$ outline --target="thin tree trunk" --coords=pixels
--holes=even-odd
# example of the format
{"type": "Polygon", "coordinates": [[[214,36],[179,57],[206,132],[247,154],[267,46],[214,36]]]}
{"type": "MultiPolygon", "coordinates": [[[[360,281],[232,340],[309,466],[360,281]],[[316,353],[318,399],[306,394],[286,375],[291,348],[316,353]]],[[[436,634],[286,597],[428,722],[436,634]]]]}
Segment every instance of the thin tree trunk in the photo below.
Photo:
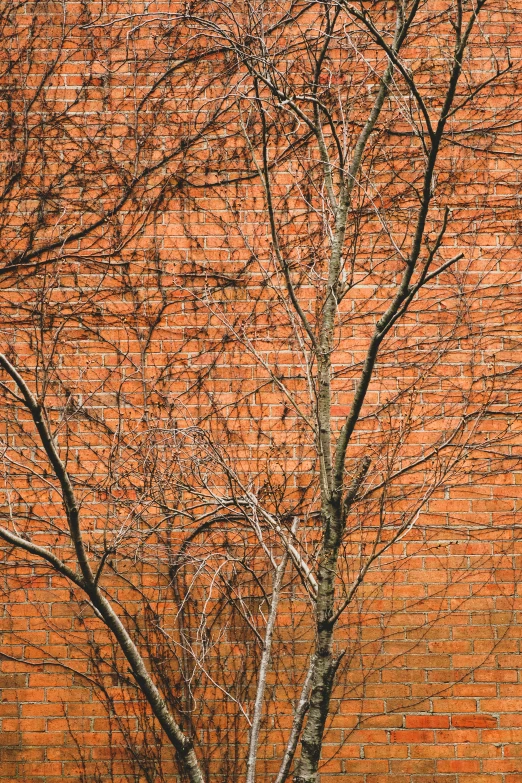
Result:
{"type": "Polygon", "coordinates": [[[315,783],[320,759],[326,720],[328,714],[335,675],[342,655],[334,656],[332,646],[335,623],[334,609],[335,593],[335,583],[337,576],[337,562],[344,531],[346,516],[368,471],[370,460],[366,458],[361,462],[343,503],[340,497],[327,504],[324,513],[324,534],[318,574],[318,592],[316,608],[316,631],[317,637],[309,708],[307,721],[301,742],[301,754],[294,778],[295,783],[315,783]]]}
{"type": "Polygon", "coordinates": [[[266,687],[266,679],[270,661],[272,641],[283,578],[288,559],[288,553],[286,550],[276,570],[269,613],[265,635],[264,644],[260,665],[257,689],[252,723],[247,761],[246,783],[254,783],[260,730],[263,712],[263,704],[266,687]]]}
{"type": "Polygon", "coordinates": [[[304,683],[301,691],[301,695],[295,713],[291,731],[287,744],[282,762],[276,779],[274,783],[285,783],[288,776],[297,746],[305,716],[309,706],[309,695],[312,678],[315,668],[315,657],[312,657],[304,683]]]}
{"type": "Polygon", "coordinates": [[[321,555],[318,580],[319,586],[316,611],[317,633],[316,651],[308,716],[301,743],[301,754],[294,779],[295,783],[315,783],[321,752],[324,730],[336,666],[332,651],[333,627],[332,620],[334,604],[334,593],[338,552],[341,540],[341,522],[339,510],[332,508],[325,524],[331,529],[327,534],[321,555]]]}

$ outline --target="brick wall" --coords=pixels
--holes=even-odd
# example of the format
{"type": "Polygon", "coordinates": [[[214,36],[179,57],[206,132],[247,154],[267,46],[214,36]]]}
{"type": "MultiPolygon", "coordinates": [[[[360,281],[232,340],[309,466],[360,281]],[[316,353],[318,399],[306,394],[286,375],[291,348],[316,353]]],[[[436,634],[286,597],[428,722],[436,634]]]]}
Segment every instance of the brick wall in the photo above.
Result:
{"type": "MultiPolygon", "coordinates": [[[[212,31],[180,18],[177,4],[65,2],[5,3],[1,11],[3,49],[1,345],[45,408],[80,501],[82,525],[92,562],[107,562],[101,581],[185,730],[194,738],[208,780],[243,780],[251,710],[273,580],[272,558],[282,557],[280,530],[259,516],[251,494],[288,533],[297,519],[296,547],[314,565],[321,533],[317,449],[304,415],[316,415],[306,372],[316,372],[277,265],[259,170],[263,132],[248,78],[212,31]]],[[[429,253],[444,225],[441,259],[460,258],[417,297],[384,343],[347,459],[350,472],[363,454],[373,461],[364,492],[350,519],[338,569],[341,601],[376,540],[386,542],[404,519],[413,523],[370,569],[336,629],[335,652],[342,652],[324,746],[320,783],[515,783],[522,780],[518,514],[520,502],[520,267],[519,241],[520,3],[486,3],[466,56],[460,110],[450,120],[437,167],[423,248],[429,253]]],[[[179,775],[172,752],[121,655],[83,593],[41,563],[4,546],[0,663],[0,781],[171,781],[179,775]]],[[[333,366],[332,427],[337,436],[351,405],[372,330],[396,287],[409,248],[426,158],[418,132],[424,122],[399,75],[373,137],[347,223],[345,296],[339,305],[333,366]]],[[[277,231],[309,319],[319,319],[324,300],[330,214],[316,147],[301,124],[266,94],[268,142],[277,231]]],[[[2,524],[75,563],[57,487],[30,417],[5,377],[1,388],[2,524]]],[[[271,780],[277,772],[315,637],[310,583],[291,561],[285,570],[267,689],[258,763],[259,778],[271,780]]],[[[339,34],[319,82],[349,159],[386,58],[358,23],[339,34]]],[[[421,6],[402,57],[421,88],[430,114],[440,109],[458,6],[430,2],[421,6]]],[[[281,25],[269,49],[283,81],[296,87],[309,67],[306,52],[325,7],[303,7],[292,24],[276,4],[262,12],[281,25]]],[[[206,3],[191,10],[227,27],[224,10],[206,3]]],[[[392,7],[373,3],[376,22],[390,35],[392,7]]],[[[232,7],[244,30],[252,21],[245,4],[232,7]]]]}

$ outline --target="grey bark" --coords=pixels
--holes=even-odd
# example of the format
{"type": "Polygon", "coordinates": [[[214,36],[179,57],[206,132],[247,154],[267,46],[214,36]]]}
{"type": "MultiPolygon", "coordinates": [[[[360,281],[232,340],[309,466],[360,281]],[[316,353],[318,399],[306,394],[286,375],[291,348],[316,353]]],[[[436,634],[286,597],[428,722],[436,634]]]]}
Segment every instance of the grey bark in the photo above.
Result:
{"type": "MultiPolygon", "coordinates": [[[[334,607],[337,561],[344,530],[346,515],[345,509],[341,503],[330,503],[326,511],[324,537],[320,560],[318,578],[318,594],[316,608],[316,638],[315,661],[312,674],[312,686],[307,720],[301,743],[301,753],[294,778],[295,783],[315,783],[321,752],[324,732],[334,680],[341,656],[333,656],[334,607]]],[[[347,510],[355,498],[369,467],[369,460],[363,460],[349,490],[350,499],[345,505],[347,510]]]]}
{"type": "Polygon", "coordinates": [[[41,557],[78,586],[86,593],[98,614],[117,641],[131,668],[134,677],[176,752],[178,758],[191,783],[204,783],[204,778],[197,759],[192,742],[183,732],[172,715],[165,701],[146,668],[138,649],[107,598],[100,591],[97,578],[93,574],[83,542],[80,525],[79,510],[72,483],[44,417],[44,410],[29,388],[20,374],[4,355],[0,354],[0,365],[12,378],[23,397],[23,402],[30,413],[49,461],[60,486],[67,521],[81,575],[76,573],[47,550],[0,528],[0,537],[17,547],[41,557]]]}
{"type": "MultiPolygon", "coordinates": [[[[295,770],[294,783],[316,783],[326,723],[334,680],[339,661],[333,654],[333,633],[339,614],[334,611],[335,587],[338,557],[347,515],[369,466],[369,460],[363,460],[344,501],[342,497],[347,448],[358,420],[373,373],[382,340],[422,286],[431,276],[428,272],[433,255],[428,260],[415,287],[411,283],[420,255],[432,193],[433,174],[444,130],[454,98],[462,66],[463,55],[477,15],[485,0],[481,0],[464,31],[457,30],[453,64],[445,100],[435,130],[429,125],[431,144],[425,171],[421,202],[406,267],[394,298],[377,323],[370,343],[349,414],[341,430],[332,459],[331,406],[331,358],[343,248],[352,190],[357,177],[368,140],[376,124],[389,89],[394,68],[398,63],[398,52],[419,5],[414,2],[406,21],[399,10],[394,42],[391,47],[384,47],[389,57],[389,64],[381,80],[379,91],[367,121],[356,144],[351,167],[341,189],[328,275],[328,284],[319,336],[317,417],[318,421],[318,446],[322,484],[321,506],[323,525],[323,539],[319,563],[316,611],[316,654],[308,715],[301,742],[301,754],[295,770]]],[[[360,13],[359,18],[366,23],[367,17],[360,13]]]]}
{"type": "Polygon", "coordinates": [[[259,738],[263,712],[263,706],[267,675],[270,663],[273,634],[277,617],[277,613],[281,589],[288,558],[288,553],[286,550],[276,570],[270,607],[266,629],[258,677],[258,683],[248,750],[246,776],[246,783],[254,783],[255,777],[259,738]]]}

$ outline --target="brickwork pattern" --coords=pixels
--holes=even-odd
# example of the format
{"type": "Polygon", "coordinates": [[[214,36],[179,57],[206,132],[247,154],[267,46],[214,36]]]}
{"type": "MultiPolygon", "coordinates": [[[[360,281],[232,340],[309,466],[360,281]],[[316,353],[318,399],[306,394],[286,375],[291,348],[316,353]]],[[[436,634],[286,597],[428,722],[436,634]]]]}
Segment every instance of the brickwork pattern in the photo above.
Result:
{"type": "MultiPolygon", "coordinates": [[[[299,549],[314,562],[319,531],[316,445],[295,409],[311,410],[302,347],[274,261],[264,195],[238,124],[240,115],[258,144],[260,126],[222,97],[238,87],[215,40],[187,36],[174,4],[41,2],[2,7],[2,34],[5,42],[2,211],[1,344],[46,408],[78,493],[91,556],[108,558],[103,584],[138,641],[150,670],[195,740],[208,781],[243,780],[248,727],[242,710],[251,708],[273,574],[233,498],[246,485],[286,522],[302,515],[299,549]]],[[[372,488],[387,480],[387,526],[414,514],[427,484],[433,485],[417,524],[373,566],[336,632],[336,649],[344,649],[323,749],[322,783],[522,783],[522,705],[520,605],[520,364],[521,277],[519,204],[521,4],[501,2],[486,9],[469,58],[467,75],[503,73],[451,126],[452,141],[440,157],[426,248],[435,241],[447,206],[452,210],[442,258],[463,256],[422,294],[385,344],[348,457],[351,464],[368,452],[376,469],[347,536],[340,571],[343,593],[378,527],[380,496],[372,488]]],[[[125,662],[83,594],[51,571],[5,547],[0,659],[0,782],[157,783],[179,779],[173,754],[137,689],[125,662]]],[[[400,275],[398,247],[407,247],[425,158],[399,80],[382,126],[376,131],[351,221],[346,256],[358,259],[339,311],[332,409],[336,434],[349,411],[370,332],[400,275]]],[[[300,126],[282,133],[274,121],[270,137],[278,227],[284,251],[301,275],[299,291],[310,319],[319,313],[328,234],[324,193],[316,189],[317,152],[300,126]]],[[[1,387],[2,519],[73,563],[58,495],[30,418],[6,383],[1,387]]],[[[258,779],[271,780],[277,772],[314,638],[309,589],[290,564],[280,603],[260,744],[258,779]]],[[[369,74],[383,65],[382,52],[358,31],[336,48],[324,77],[324,101],[346,88],[353,108],[343,127],[347,149],[375,90],[369,74]],[[345,64],[358,46],[349,89],[345,64]]],[[[438,108],[453,4],[427,2],[404,57],[438,108]]],[[[307,57],[298,48],[300,30],[313,30],[313,8],[277,44],[278,64],[296,84],[307,57]]],[[[280,556],[273,528],[264,542],[280,556]]],[[[387,25],[389,3],[378,8],[387,25]]]]}

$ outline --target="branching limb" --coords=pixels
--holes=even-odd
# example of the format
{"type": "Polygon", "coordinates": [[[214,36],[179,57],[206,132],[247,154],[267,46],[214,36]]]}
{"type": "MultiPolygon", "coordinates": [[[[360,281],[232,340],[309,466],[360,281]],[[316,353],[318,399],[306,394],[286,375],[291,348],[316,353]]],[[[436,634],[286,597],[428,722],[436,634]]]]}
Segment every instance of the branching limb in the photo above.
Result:
{"type": "Polygon", "coordinates": [[[277,615],[279,601],[283,579],[288,560],[289,552],[285,551],[276,570],[268,618],[264,637],[264,641],[259,669],[257,688],[248,749],[246,773],[246,783],[254,783],[255,779],[260,729],[263,715],[263,706],[268,669],[270,662],[273,636],[277,615]]]}
{"type": "Polygon", "coordinates": [[[71,537],[85,585],[91,585],[94,579],[81,534],[79,520],[79,508],[77,504],[73,487],[66,469],[58,453],[54,439],[45,421],[43,409],[30,390],[23,378],[9,361],[5,355],[0,354],[0,365],[9,375],[15,383],[23,397],[25,405],[30,413],[39,435],[43,447],[62,490],[62,498],[71,537]]]}
{"type": "Polygon", "coordinates": [[[279,771],[274,783],[285,783],[290,771],[290,769],[301,733],[303,724],[309,705],[309,700],[310,690],[315,664],[315,657],[312,656],[305,679],[303,684],[299,701],[297,705],[291,731],[279,771]]]}
{"type": "Polygon", "coordinates": [[[79,587],[85,590],[86,586],[82,577],[76,573],[51,552],[47,549],[31,542],[19,536],[4,528],[0,528],[0,537],[5,541],[14,547],[19,548],[30,554],[35,555],[43,560],[53,567],[56,571],[64,576],[79,587]]]}
{"type": "Polygon", "coordinates": [[[0,528],[0,538],[41,558],[85,591],[100,618],[113,634],[131,667],[134,676],[152,708],[155,715],[175,749],[182,766],[192,783],[204,783],[204,779],[196,757],[192,741],[186,737],[174,719],[166,703],[152,679],[134,642],[107,598],[101,593],[87,557],[79,523],[79,508],[70,478],[57,450],[55,442],[45,421],[43,409],[32,393],[22,377],[5,356],[0,353],[0,365],[10,376],[22,394],[25,404],[31,415],[47,457],[61,488],[63,503],[77,559],[82,575],[81,579],[48,550],[28,542],[6,530],[0,528]]]}

